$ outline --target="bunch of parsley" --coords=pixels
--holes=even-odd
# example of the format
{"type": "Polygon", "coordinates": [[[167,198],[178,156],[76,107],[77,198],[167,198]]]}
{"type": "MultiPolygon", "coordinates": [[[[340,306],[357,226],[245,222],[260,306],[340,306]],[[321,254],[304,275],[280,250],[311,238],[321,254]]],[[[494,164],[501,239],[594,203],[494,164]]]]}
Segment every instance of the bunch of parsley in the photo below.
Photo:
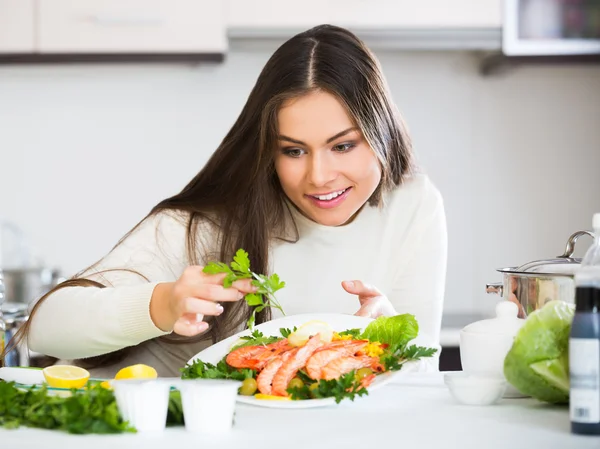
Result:
{"type": "Polygon", "coordinates": [[[7,428],[16,428],[23,426],[60,430],[75,434],[106,434],[136,431],[120,416],[115,398],[112,392],[102,387],[94,387],[81,391],[72,389],[72,395],[68,397],[62,397],[49,395],[46,387],[24,390],[17,388],[13,382],[8,383],[0,381],[0,426],[7,428]]]}
{"type": "Polygon", "coordinates": [[[249,329],[253,329],[256,315],[267,307],[273,307],[285,314],[276,299],[274,293],[285,286],[285,282],[281,281],[277,274],[273,274],[269,277],[262,274],[257,274],[251,271],[248,253],[240,248],[236,253],[232,262],[228,265],[222,262],[210,262],[204,267],[203,271],[208,274],[212,274],[227,273],[224,282],[224,287],[229,288],[236,280],[245,279],[253,279],[252,284],[258,288],[256,293],[246,294],[245,299],[248,305],[254,308],[250,317],[247,323],[249,329]]]}

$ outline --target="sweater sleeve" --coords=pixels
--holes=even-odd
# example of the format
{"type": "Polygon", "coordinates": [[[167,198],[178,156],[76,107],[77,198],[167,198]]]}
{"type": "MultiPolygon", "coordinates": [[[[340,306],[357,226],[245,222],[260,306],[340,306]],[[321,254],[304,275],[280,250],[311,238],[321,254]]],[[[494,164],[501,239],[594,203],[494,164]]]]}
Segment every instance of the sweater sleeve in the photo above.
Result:
{"type": "Polygon", "coordinates": [[[81,277],[99,282],[107,287],[68,287],[59,289],[44,300],[32,316],[28,344],[32,351],[63,359],[87,358],[115,351],[168,333],[156,327],[150,316],[150,302],[154,288],[158,283],[175,281],[186,266],[185,242],[186,238],[186,226],[183,217],[173,212],[162,212],[146,219],[130,234],[98,263],[83,273],[81,277]]]}
{"type": "Polygon", "coordinates": [[[437,348],[439,357],[439,344],[446,278],[447,258],[447,232],[445,212],[442,198],[439,192],[430,182],[424,193],[410,234],[404,241],[400,254],[406,254],[406,261],[400,266],[395,278],[391,293],[389,297],[398,313],[410,313],[416,317],[419,327],[419,334],[414,343],[437,348]]]}

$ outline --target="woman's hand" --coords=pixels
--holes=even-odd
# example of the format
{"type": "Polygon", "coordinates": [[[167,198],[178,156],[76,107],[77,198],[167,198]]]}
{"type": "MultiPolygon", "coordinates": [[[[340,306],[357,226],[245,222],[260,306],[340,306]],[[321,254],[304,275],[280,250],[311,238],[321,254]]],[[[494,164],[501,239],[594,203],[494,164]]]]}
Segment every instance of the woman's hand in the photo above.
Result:
{"type": "Polygon", "coordinates": [[[357,295],[361,306],[359,310],[354,314],[357,316],[376,318],[380,316],[393,316],[398,314],[386,296],[381,293],[378,289],[373,286],[364,283],[360,281],[344,281],[342,284],[343,288],[349,293],[357,295]]]}
{"type": "Polygon", "coordinates": [[[236,281],[229,289],[222,286],[225,274],[210,275],[203,272],[203,266],[191,266],[186,268],[180,278],[175,282],[158,284],[153,293],[150,305],[150,315],[155,325],[166,332],[172,330],[177,334],[185,336],[193,336],[205,332],[208,328],[208,323],[202,320],[205,315],[218,316],[223,312],[223,307],[219,302],[230,302],[239,301],[247,294],[255,291],[257,287],[251,286],[251,279],[236,281]]]}

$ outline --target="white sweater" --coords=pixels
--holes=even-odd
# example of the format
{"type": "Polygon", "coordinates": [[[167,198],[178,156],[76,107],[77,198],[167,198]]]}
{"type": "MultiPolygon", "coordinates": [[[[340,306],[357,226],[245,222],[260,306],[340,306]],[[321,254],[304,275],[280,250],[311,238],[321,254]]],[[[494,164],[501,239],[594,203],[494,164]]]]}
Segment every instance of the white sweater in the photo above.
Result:
{"type": "MultiPolygon", "coordinates": [[[[272,268],[286,283],[286,287],[277,293],[277,297],[287,315],[314,312],[333,312],[353,314],[359,309],[358,298],[345,292],[341,285],[341,281],[357,279],[378,287],[390,300],[399,313],[414,313],[419,324],[419,343],[438,347],[445,285],[447,254],[447,233],[443,201],[438,191],[425,175],[416,175],[387,196],[384,209],[366,206],[350,224],[339,227],[328,227],[317,224],[298,213],[294,213],[300,237],[297,243],[275,242],[270,257],[272,268]]],[[[210,344],[206,341],[192,344],[168,344],[155,338],[167,334],[153,324],[148,308],[156,283],[176,281],[186,266],[185,240],[186,236],[185,219],[172,212],[150,217],[85,277],[110,286],[104,289],[92,287],[70,287],[57,291],[45,300],[32,320],[28,345],[31,350],[70,361],[112,352],[125,347],[136,346],[124,361],[115,366],[92,370],[94,377],[111,377],[123,366],[143,362],[156,368],[160,376],[179,376],[179,371],[191,357],[210,344]],[[144,275],[148,280],[129,272],[117,270],[99,275],[100,270],[130,268],[144,275]]],[[[210,242],[212,235],[207,227],[200,230],[200,239],[210,242]]]]}

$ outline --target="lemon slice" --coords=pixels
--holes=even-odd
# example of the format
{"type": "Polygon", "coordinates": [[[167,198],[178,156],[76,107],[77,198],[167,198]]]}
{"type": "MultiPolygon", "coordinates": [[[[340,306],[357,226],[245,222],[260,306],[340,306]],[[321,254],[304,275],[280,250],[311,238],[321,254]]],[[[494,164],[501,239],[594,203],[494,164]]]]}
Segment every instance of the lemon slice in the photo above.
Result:
{"type": "Polygon", "coordinates": [[[291,400],[291,398],[289,397],[280,396],[264,394],[259,393],[254,395],[255,399],[266,400],[287,401],[291,400]]]}
{"type": "Polygon", "coordinates": [[[157,378],[157,372],[154,368],[147,365],[141,364],[137,364],[120,369],[115,376],[115,380],[126,379],[138,379],[157,378]]]}
{"type": "Polygon", "coordinates": [[[43,373],[46,381],[50,387],[67,389],[74,388],[81,388],[85,386],[89,380],[90,374],[87,370],[76,366],[68,365],[54,365],[43,369],[43,373]]]}
{"type": "Polygon", "coordinates": [[[291,333],[288,337],[289,344],[296,347],[305,345],[311,336],[318,334],[320,335],[320,340],[324,343],[328,343],[332,341],[334,332],[330,325],[325,322],[316,320],[311,320],[300,326],[296,331],[291,333]]]}

